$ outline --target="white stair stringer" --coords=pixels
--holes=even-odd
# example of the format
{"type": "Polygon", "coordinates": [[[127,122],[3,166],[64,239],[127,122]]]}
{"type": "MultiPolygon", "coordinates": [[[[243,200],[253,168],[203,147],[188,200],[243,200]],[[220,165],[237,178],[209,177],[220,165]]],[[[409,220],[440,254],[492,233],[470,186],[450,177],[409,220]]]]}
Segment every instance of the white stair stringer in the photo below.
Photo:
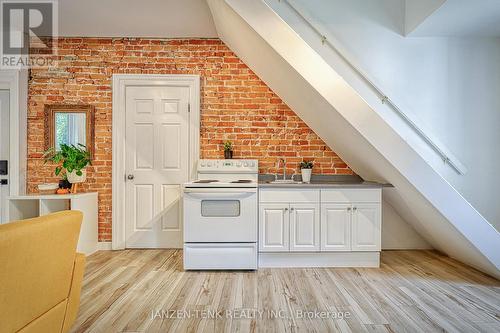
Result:
{"type": "Polygon", "coordinates": [[[477,268],[493,276],[500,277],[500,234],[392,128],[380,117],[350,85],[261,0],[207,0],[220,38],[276,93],[357,173],[365,179],[390,182],[395,188],[384,190],[384,197],[408,223],[412,225],[431,245],[450,256],[477,268]]]}

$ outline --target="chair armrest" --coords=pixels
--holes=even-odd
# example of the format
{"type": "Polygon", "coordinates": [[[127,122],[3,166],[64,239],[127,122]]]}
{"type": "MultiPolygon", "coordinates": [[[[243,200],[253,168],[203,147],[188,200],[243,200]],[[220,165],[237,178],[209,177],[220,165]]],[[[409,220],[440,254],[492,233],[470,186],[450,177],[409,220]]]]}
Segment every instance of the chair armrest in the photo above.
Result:
{"type": "Polygon", "coordinates": [[[62,332],[68,332],[71,328],[77,316],[80,303],[80,296],[83,278],[86,258],[84,254],[76,253],[71,285],[68,297],[68,301],[66,311],[63,328],[62,332]]]}

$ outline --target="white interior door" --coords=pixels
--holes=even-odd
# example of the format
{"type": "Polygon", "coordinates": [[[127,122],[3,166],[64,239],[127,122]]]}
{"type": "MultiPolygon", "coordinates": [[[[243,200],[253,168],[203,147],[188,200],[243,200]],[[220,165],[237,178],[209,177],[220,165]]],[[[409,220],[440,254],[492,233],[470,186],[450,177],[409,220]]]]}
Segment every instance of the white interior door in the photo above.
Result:
{"type": "MultiPolygon", "coordinates": [[[[0,160],[4,161],[8,161],[10,152],[9,127],[9,116],[10,112],[9,101],[9,90],[0,90],[0,160]]],[[[6,214],[6,199],[9,194],[9,184],[0,185],[0,223],[4,223],[7,219],[6,214]]],[[[0,175],[0,180],[3,180],[9,182],[9,175],[0,175]]]]}
{"type": "Polygon", "coordinates": [[[125,95],[126,120],[125,139],[126,200],[125,243],[127,248],[182,248],[181,184],[189,180],[189,105],[190,91],[189,87],[172,84],[167,86],[130,86],[126,88],[125,95]]]}

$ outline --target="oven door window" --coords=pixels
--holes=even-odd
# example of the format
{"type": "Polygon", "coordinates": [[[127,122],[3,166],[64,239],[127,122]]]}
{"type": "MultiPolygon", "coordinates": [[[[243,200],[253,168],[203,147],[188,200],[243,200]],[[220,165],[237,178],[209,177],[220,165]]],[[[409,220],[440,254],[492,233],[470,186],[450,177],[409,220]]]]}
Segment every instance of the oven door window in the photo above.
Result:
{"type": "Polygon", "coordinates": [[[201,215],[204,217],[236,217],[240,216],[240,200],[201,200],[201,215]]]}

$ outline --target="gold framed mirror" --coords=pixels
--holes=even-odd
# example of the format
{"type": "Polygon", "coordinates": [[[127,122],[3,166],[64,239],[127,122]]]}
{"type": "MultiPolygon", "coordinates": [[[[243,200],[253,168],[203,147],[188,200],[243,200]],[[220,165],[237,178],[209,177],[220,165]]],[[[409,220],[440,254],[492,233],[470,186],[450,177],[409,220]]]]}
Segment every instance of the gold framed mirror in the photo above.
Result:
{"type": "Polygon", "coordinates": [[[45,105],[45,149],[53,147],[58,151],[61,144],[76,145],[81,144],[87,147],[92,156],[94,155],[94,116],[95,108],[91,105],[45,105]]]}

